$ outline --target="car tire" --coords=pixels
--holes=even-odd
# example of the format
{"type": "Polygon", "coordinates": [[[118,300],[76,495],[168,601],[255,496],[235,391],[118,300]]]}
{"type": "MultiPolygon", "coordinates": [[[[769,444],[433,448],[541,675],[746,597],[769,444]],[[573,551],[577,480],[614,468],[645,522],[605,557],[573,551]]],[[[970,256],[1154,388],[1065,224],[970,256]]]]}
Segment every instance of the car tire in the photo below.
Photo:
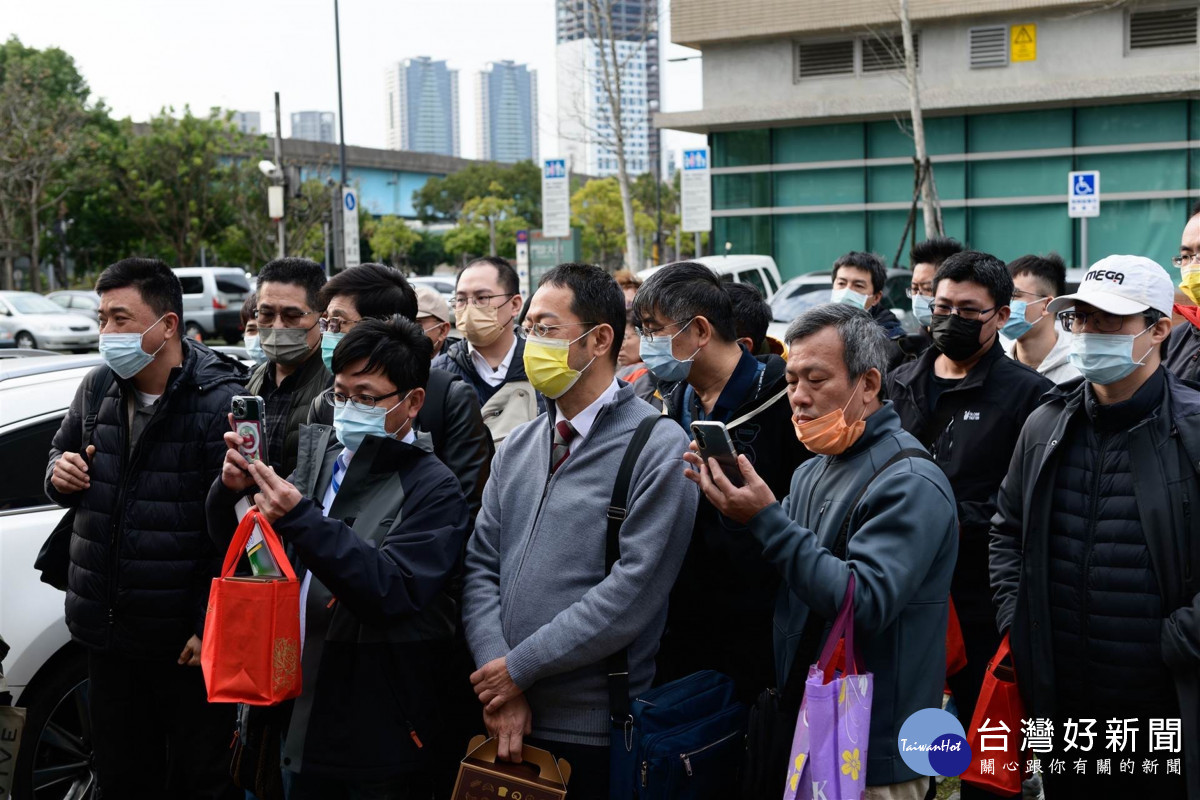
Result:
{"type": "Polygon", "coordinates": [[[95,796],[96,785],[90,720],[87,710],[87,655],[81,648],[69,646],[48,662],[20,698],[20,705],[28,711],[17,767],[14,797],[30,800],[67,797],[89,800],[95,796]]]}
{"type": "Polygon", "coordinates": [[[27,331],[22,330],[17,333],[14,340],[17,348],[26,349],[36,349],[38,345],[35,337],[27,331]]]}
{"type": "Polygon", "coordinates": [[[185,336],[190,339],[194,339],[198,336],[202,339],[204,335],[203,329],[196,322],[188,322],[185,326],[185,336]]]}

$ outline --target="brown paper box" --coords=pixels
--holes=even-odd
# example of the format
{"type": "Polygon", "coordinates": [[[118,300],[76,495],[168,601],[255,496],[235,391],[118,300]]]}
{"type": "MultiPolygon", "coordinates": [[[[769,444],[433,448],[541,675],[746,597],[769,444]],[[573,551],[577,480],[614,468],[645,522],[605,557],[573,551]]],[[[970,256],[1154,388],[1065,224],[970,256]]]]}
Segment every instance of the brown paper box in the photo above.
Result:
{"type": "Polygon", "coordinates": [[[529,745],[522,746],[522,764],[497,761],[497,741],[480,735],[471,740],[466,758],[462,761],[451,800],[565,800],[571,769],[569,763],[563,759],[556,760],[549,752],[529,745]]]}

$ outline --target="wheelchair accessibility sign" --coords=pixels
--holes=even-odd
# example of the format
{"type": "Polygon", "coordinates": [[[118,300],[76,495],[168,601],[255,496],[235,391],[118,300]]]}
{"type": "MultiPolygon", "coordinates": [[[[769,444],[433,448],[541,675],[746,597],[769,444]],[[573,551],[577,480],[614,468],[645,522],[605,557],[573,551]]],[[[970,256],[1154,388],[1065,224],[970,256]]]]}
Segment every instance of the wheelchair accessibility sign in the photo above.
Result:
{"type": "Polygon", "coordinates": [[[1068,210],[1070,218],[1085,217],[1098,217],[1100,212],[1100,171],[1074,171],[1069,173],[1068,186],[1068,210]]]}

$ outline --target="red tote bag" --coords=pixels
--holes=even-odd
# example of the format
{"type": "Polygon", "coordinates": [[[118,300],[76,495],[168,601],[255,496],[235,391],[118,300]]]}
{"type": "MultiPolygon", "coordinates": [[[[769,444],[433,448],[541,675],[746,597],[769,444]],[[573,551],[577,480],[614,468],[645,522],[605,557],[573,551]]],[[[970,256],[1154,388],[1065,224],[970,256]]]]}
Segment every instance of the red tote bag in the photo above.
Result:
{"type": "Polygon", "coordinates": [[[209,702],[238,702],[253,705],[272,705],[300,695],[302,687],[300,664],[300,584],[272,527],[253,507],[242,519],[227,551],[220,577],[214,578],[211,585],[201,650],[201,663],[209,702]],[[265,543],[284,575],[280,578],[235,577],[234,572],[256,523],[261,529],[265,543]]]}
{"type": "Polygon", "coordinates": [[[1020,751],[1021,721],[1024,712],[1012,664],[1009,636],[1006,632],[994,657],[989,663],[967,735],[967,740],[972,752],[972,759],[968,770],[960,776],[962,781],[999,795],[1010,796],[1021,792],[1023,768],[1020,751]],[[999,744],[1006,744],[1005,750],[997,749],[999,744]],[[989,744],[989,750],[983,751],[983,744],[989,744]],[[1017,764],[1015,770],[1008,769],[1013,763],[1017,764]],[[991,762],[990,770],[984,762],[991,762]]]}

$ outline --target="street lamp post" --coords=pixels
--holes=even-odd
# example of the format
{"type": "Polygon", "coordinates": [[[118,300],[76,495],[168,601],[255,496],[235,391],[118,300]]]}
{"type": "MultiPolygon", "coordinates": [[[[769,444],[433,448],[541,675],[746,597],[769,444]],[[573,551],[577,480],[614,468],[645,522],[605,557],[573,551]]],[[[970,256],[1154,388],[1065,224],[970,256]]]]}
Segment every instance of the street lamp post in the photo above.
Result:
{"type": "Polygon", "coordinates": [[[337,67],[339,144],[339,186],[337,192],[336,206],[338,210],[337,217],[334,222],[338,232],[335,238],[334,258],[340,269],[344,267],[344,245],[339,248],[344,232],[344,224],[343,220],[344,208],[343,193],[341,189],[347,185],[344,126],[341,60],[340,51],[340,18],[338,0],[334,0],[335,24],[335,42],[337,67]]]}
{"type": "MultiPolygon", "coordinates": [[[[655,125],[654,134],[657,139],[657,144],[654,162],[656,211],[655,250],[655,263],[660,264],[664,262],[663,253],[661,196],[661,169],[662,143],[661,130],[655,125]]],[[[659,107],[658,101],[653,100],[649,102],[650,112],[655,113],[659,107]]],[[[657,65],[652,65],[655,72],[657,65]]]]}

